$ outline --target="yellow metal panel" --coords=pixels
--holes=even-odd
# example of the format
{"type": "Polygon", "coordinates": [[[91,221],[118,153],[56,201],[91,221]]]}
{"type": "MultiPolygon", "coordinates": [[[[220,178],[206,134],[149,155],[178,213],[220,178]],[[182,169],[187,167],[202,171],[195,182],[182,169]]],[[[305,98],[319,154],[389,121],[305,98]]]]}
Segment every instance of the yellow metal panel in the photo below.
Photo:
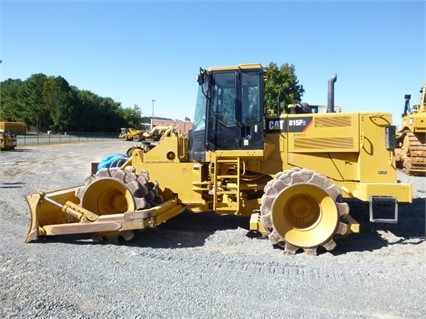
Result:
{"type": "Polygon", "coordinates": [[[303,154],[295,153],[288,153],[288,163],[294,166],[303,167],[317,171],[335,181],[350,180],[356,179],[357,175],[357,163],[358,153],[322,153],[318,154],[314,153],[303,154]]]}
{"type": "Polygon", "coordinates": [[[287,119],[288,131],[288,152],[321,153],[325,151],[330,152],[358,152],[359,148],[358,119],[357,113],[349,113],[344,115],[337,113],[328,113],[324,114],[305,114],[289,115],[287,119]]]}
{"type": "Polygon", "coordinates": [[[413,123],[414,121],[413,128],[413,132],[418,133],[422,132],[426,132],[426,111],[425,113],[417,114],[416,113],[413,117],[413,123]]]}
{"type": "Polygon", "coordinates": [[[329,117],[331,116],[323,117],[316,117],[314,123],[315,127],[350,127],[352,124],[353,120],[351,116],[344,116],[338,115],[340,116],[335,116],[329,117]]]}
{"type": "Polygon", "coordinates": [[[375,196],[379,197],[382,196],[388,196],[395,197],[398,202],[412,202],[412,184],[394,183],[359,183],[351,182],[339,183],[335,183],[342,187],[342,196],[349,198],[357,198],[364,201],[369,201],[370,197],[375,196]]]}
{"type": "Polygon", "coordinates": [[[203,202],[200,193],[194,192],[192,190],[193,186],[193,182],[202,182],[202,169],[199,163],[182,163],[178,165],[173,163],[169,164],[164,163],[160,165],[155,163],[144,163],[143,168],[147,170],[152,178],[158,181],[160,188],[166,192],[167,197],[171,196],[171,192],[175,192],[178,193],[179,199],[185,202],[203,202]]]}
{"type": "Polygon", "coordinates": [[[339,150],[348,149],[352,151],[354,148],[354,137],[342,137],[320,138],[315,138],[295,137],[294,140],[294,145],[293,147],[294,151],[305,151],[307,150],[312,151],[325,150],[330,151],[330,150],[334,151],[339,150]]]}
{"type": "Polygon", "coordinates": [[[257,69],[263,69],[263,67],[261,64],[257,63],[250,63],[246,64],[242,64],[231,66],[224,66],[214,67],[208,68],[208,71],[227,71],[234,70],[257,69]]]}
{"type": "Polygon", "coordinates": [[[269,232],[264,228],[264,227],[262,223],[261,224],[260,214],[258,213],[252,213],[250,217],[250,227],[249,229],[253,231],[257,231],[264,234],[269,232]]]}
{"type": "Polygon", "coordinates": [[[349,215],[346,215],[345,218],[349,225],[350,234],[351,233],[359,233],[360,231],[360,224],[354,219],[349,215]]]}
{"type": "Polygon", "coordinates": [[[391,113],[377,112],[361,112],[359,119],[360,149],[358,169],[358,178],[361,182],[370,183],[393,183],[397,180],[395,160],[392,154],[392,150],[387,150],[385,145],[386,133],[386,127],[392,124],[392,117],[391,113]]]}
{"type": "Polygon", "coordinates": [[[257,157],[261,158],[265,155],[263,150],[218,150],[214,152],[209,152],[210,158],[213,161],[214,158],[220,158],[218,157],[224,158],[222,157],[229,158],[234,158],[241,157],[239,158],[250,157],[257,157]]]}

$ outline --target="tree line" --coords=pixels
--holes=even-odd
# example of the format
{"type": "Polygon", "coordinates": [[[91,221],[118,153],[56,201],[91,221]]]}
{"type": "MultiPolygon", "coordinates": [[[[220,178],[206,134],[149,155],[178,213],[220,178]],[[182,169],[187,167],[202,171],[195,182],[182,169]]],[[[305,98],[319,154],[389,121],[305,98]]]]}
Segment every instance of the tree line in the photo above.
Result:
{"type": "MultiPolygon", "coordinates": [[[[132,108],[123,108],[120,102],[115,101],[111,98],[99,96],[87,90],[81,90],[71,85],[62,76],[50,76],[40,73],[30,76],[27,80],[9,79],[1,83],[1,107],[0,120],[25,122],[30,129],[41,131],[52,130],[62,132],[75,132],[79,131],[98,132],[116,132],[121,127],[130,127],[139,128],[144,121],[148,123],[150,118],[142,117],[141,109],[136,105],[132,108]]],[[[286,111],[288,104],[299,102],[304,91],[303,86],[298,83],[294,65],[284,64],[280,67],[271,62],[266,68],[265,105],[267,110],[275,110],[286,111]]]]}
{"type": "Polygon", "coordinates": [[[135,126],[140,125],[142,118],[142,113],[139,107],[135,105],[132,109],[122,107],[120,102],[116,102],[111,98],[101,97],[87,90],[81,90],[71,85],[61,76],[50,76],[40,73],[31,76],[23,81],[19,79],[9,79],[1,83],[1,121],[23,121],[32,129],[40,131],[52,130],[63,132],[70,131],[111,132],[118,131],[120,127],[135,126]]]}

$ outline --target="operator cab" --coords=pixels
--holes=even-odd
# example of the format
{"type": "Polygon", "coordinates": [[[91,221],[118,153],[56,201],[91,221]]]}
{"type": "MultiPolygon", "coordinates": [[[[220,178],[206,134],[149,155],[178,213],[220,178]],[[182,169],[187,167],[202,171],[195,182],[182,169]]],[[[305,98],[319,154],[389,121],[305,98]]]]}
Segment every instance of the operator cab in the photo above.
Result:
{"type": "Polygon", "coordinates": [[[252,150],[263,149],[263,67],[259,64],[246,64],[233,67],[222,67],[207,69],[201,69],[196,79],[199,85],[196,104],[193,129],[190,134],[190,152],[191,160],[204,162],[206,158],[206,152],[220,150],[252,150]]]}

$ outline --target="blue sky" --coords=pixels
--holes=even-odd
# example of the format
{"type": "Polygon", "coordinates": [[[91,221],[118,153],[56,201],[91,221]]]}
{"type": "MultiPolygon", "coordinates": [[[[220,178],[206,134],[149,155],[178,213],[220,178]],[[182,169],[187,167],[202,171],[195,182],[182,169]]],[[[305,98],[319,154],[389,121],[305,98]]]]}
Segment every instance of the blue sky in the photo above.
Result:
{"type": "Polygon", "coordinates": [[[424,0],[410,1],[199,1],[94,1],[40,1],[0,0],[0,59],[4,61],[0,66],[0,80],[13,79],[26,79],[36,73],[64,77],[70,84],[122,103],[123,108],[138,105],[146,116],[152,116],[152,98],[156,100],[154,112],[156,116],[169,117],[175,119],[193,118],[197,85],[195,75],[201,67],[254,63],[268,64],[272,61],[279,66],[285,63],[294,64],[296,75],[305,90],[303,101],[313,104],[327,104],[327,80],[337,72],[335,104],[347,111],[372,110],[392,112],[394,123],[398,125],[404,102],[404,94],[412,94],[412,104],[416,103],[419,88],[426,82],[425,59],[426,26],[425,22],[426,6],[424,0]]]}

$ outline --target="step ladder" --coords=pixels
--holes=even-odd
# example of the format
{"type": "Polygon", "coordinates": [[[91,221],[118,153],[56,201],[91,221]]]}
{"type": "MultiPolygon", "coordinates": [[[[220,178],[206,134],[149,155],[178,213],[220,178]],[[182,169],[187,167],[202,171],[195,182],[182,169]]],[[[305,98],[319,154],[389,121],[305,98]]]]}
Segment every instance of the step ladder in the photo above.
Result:
{"type": "Polygon", "coordinates": [[[241,168],[243,164],[240,157],[234,158],[225,158],[217,157],[214,162],[213,177],[213,208],[216,212],[221,213],[235,213],[239,211],[241,202],[240,189],[240,184],[241,168]],[[223,203],[220,198],[224,195],[230,196],[235,195],[235,201],[233,205],[228,207],[228,203],[223,203]],[[232,171],[227,172],[227,174],[220,174],[222,167],[235,167],[232,171]],[[227,180],[227,184],[219,185],[219,181],[227,180]]]}

